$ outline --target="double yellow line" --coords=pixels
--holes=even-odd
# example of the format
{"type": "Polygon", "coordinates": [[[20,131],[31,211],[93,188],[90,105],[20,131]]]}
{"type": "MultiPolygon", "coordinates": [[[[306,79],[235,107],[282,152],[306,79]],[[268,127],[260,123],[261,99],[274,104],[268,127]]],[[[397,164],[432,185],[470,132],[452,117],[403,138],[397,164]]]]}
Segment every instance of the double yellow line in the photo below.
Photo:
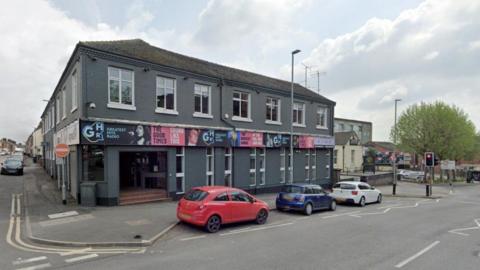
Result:
{"type": "Polygon", "coordinates": [[[111,254],[140,253],[145,252],[145,248],[94,248],[63,248],[40,246],[32,245],[24,242],[21,238],[21,225],[22,215],[21,198],[22,194],[12,194],[11,209],[9,225],[6,237],[6,242],[13,247],[24,251],[40,253],[61,254],[73,254],[88,253],[111,254]]]}

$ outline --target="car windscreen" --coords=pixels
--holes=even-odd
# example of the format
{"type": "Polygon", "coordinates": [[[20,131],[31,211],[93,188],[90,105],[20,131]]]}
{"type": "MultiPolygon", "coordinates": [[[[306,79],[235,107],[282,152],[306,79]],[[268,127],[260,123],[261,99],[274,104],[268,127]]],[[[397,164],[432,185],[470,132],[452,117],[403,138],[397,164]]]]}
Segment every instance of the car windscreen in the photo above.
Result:
{"type": "Polygon", "coordinates": [[[355,185],[351,184],[342,183],[338,183],[334,185],[333,188],[341,189],[352,190],[356,189],[355,185]]]}
{"type": "Polygon", "coordinates": [[[5,163],[6,165],[11,166],[20,166],[21,164],[21,162],[17,160],[9,159],[10,160],[6,160],[5,163]]]}
{"type": "Polygon", "coordinates": [[[192,189],[194,190],[190,190],[184,197],[184,199],[191,201],[201,201],[207,197],[208,194],[209,193],[198,189],[192,189]]]}
{"type": "Polygon", "coordinates": [[[285,193],[302,193],[304,192],[302,187],[296,186],[283,186],[281,191],[285,193]]]}

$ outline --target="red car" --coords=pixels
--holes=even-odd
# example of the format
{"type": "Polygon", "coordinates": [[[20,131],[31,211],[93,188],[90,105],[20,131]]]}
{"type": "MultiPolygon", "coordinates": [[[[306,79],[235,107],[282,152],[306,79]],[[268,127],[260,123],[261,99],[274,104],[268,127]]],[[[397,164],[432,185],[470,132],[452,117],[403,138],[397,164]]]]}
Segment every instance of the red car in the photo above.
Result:
{"type": "Polygon", "coordinates": [[[222,224],[247,221],[254,221],[258,224],[264,224],[268,217],[268,204],[239,189],[221,186],[206,186],[193,188],[179,201],[177,208],[177,218],[182,221],[203,227],[209,232],[213,233],[218,231],[222,224]]]}

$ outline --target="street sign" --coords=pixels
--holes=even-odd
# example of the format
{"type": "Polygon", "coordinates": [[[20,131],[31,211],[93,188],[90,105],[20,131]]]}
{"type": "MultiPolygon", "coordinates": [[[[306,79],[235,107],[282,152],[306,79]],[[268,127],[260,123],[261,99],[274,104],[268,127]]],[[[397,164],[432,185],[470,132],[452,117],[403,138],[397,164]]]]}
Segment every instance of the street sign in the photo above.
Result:
{"type": "Polygon", "coordinates": [[[60,158],[64,158],[65,157],[69,154],[69,149],[68,145],[64,144],[57,144],[55,147],[55,151],[56,157],[60,158]]]}

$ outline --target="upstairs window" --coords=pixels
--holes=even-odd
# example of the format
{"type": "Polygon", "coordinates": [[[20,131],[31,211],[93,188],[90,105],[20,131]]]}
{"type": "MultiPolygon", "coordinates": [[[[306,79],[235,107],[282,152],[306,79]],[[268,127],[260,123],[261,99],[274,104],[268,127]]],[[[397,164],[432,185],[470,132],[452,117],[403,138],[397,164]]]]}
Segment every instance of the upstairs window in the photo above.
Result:
{"type": "Polygon", "coordinates": [[[61,116],[60,99],[60,95],[58,95],[56,99],[56,123],[58,124],[60,121],[61,116]]]}
{"type": "Polygon", "coordinates": [[[238,91],[234,91],[233,94],[233,120],[250,120],[250,94],[243,92],[238,91]]]}
{"type": "Polygon", "coordinates": [[[211,114],[211,87],[206,85],[196,84],[195,83],[194,90],[194,115],[197,116],[210,116],[211,114]]]}
{"type": "Polygon", "coordinates": [[[317,108],[317,128],[327,129],[327,108],[325,107],[321,107],[317,108]]]}
{"type": "Polygon", "coordinates": [[[302,103],[295,102],[293,105],[293,124],[297,126],[305,126],[305,105],[306,104],[302,103]]]}
{"type": "Polygon", "coordinates": [[[165,113],[171,113],[176,114],[176,80],[171,78],[161,77],[157,77],[156,82],[156,101],[157,107],[156,112],[165,113]]]}
{"type": "Polygon", "coordinates": [[[266,122],[269,123],[279,123],[280,121],[280,100],[276,98],[267,97],[266,102],[266,122]]]}
{"type": "Polygon", "coordinates": [[[64,87],[62,91],[62,119],[65,119],[66,117],[66,107],[67,109],[66,100],[66,87],[64,87]]]}
{"type": "Polygon", "coordinates": [[[110,67],[108,68],[109,88],[109,102],[108,107],[114,108],[127,109],[134,109],[134,76],[133,71],[119,68],[110,67]]]}

